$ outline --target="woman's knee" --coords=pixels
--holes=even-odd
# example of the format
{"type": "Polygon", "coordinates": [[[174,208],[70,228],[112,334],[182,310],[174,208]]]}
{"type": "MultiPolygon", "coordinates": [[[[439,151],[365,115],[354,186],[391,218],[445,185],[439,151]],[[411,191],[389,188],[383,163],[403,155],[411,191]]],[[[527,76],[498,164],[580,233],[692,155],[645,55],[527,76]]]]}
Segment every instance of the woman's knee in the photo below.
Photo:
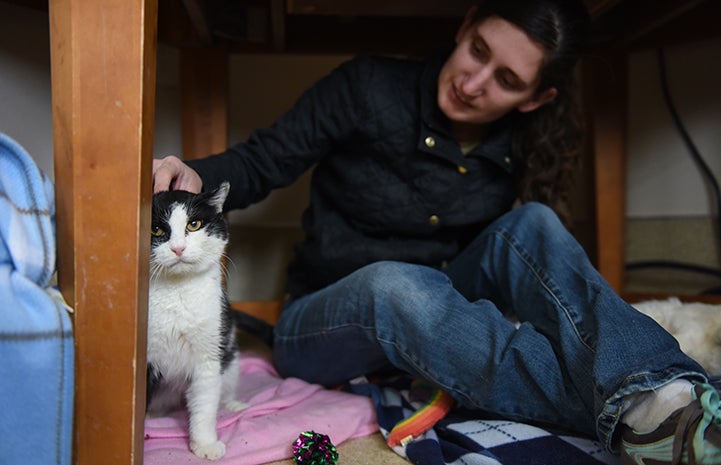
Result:
{"type": "Polygon", "coordinates": [[[536,238],[548,235],[552,237],[559,237],[568,232],[556,213],[551,208],[544,204],[536,202],[528,202],[517,208],[513,209],[494,223],[492,230],[504,230],[515,234],[520,233],[527,232],[536,238]]]}
{"type": "Polygon", "coordinates": [[[388,261],[378,261],[364,266],[355,271],[351,276],[355,280],[370,288],[383,287],[389,279],[393,279],[403,274],[406,268],[413,265],[404,262],[388,261]]]}
{"type": "Polygon", "coordinates": [[[529,202],[509,212],[509,217],[515,221],[519,222],[535,224],[536,225],[549,225],[554,227],[562,225],[558,216],[553,209],[546,205],[538,202],[529,202]]]}
{"type": "Polygon", "coordinates": [[[429,300],[433,300],[435,294],[439,288],[439,283],[451,287],[450,281],[445,274],[435,269],[415,264],[391,261],[381,261],[366,266],[355,272],[353,278],[360,280],[355,283],[374,299],[377,309],[391,310],[393,319],[403,319],[406,313],[411,319],[419,317],[421,312],[430,307],[429,300]]]}
{"type": "Polygon", "coordinates": [[[392,261],[380,261],[365,266],[356,271],[352,276],[360,287],[374,294],[377,294],[383,298],[393,298],[400,294],[405,294],[409,293],[414,294],[422,290],[423,285],[418,283],[425,281],[424,275],[429,271],[435,271],[435,270],[419,265],[409,263],[392,261]]]}

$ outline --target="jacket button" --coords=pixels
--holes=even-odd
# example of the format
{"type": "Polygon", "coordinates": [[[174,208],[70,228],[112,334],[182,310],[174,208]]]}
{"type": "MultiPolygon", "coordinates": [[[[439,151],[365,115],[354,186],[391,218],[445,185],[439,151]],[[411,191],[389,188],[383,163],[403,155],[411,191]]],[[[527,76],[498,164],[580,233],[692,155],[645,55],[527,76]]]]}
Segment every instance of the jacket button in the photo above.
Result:
{"type": "Polygon", "coordinates": [[[429,223],[431,226],[435,226],[439,224],[440,220],[438,216],[436,215],[431,215],[429,218],[429,223]]]}
{"type": "Polygon", "coordinates": [[[504,159],[505,163],[507,164],[511,164],[511,158],[507,156],[504,159]]]}
{"type": "Polygon", "coordinates": [[[427,136],[424,141],[427,147],[432,148],[434,147],[436,143],[434,138],[430,136],[427,136]]]}
{"type": "Polygon", "coordinates": [[[467,168],[461,165],[460,164],[457,168],[458,172],[461,174],[466,174],[468,172],[467,168]]]}

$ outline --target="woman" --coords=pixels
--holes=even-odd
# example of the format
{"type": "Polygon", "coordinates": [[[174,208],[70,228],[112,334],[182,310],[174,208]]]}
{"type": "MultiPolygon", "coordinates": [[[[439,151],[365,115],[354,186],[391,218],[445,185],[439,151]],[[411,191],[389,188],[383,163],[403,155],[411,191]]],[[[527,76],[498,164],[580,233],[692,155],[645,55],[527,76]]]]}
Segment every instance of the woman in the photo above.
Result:
{"type": "Polygon", "coordinates": [[[488,0],[470,9],[457,33],[453,51],[421,63],[380,57],[359,57],[341,66],[304,93],[295,106],[271,127],[255,131],[248,140],[218,155],[185,164],[174,157],[154,161],[155,190],[212,188],[227,178],[233,187],[226,208],[242,208],[265,197],[272,189],[289,184],[314,165],[310,204],[302,219],[306,237],[296,248],[287,279],[288,300],[275,328],[274,357],[280,373],[329,386],[391,365],[435,383],[466,407],[484,410],[514,420],[556,425],[598,437],[610,451],[620,449],[625,461],[636,463],[651,455],[659,463],[670,463],[683,453],[683,463],[720,463],[718,395],[701,367],[682,353],[670,334],[623,302],[599,275],[561,221],[580,139],[573,97],[573,69],[586,38],[589,20],[580,0],[488,0]],[[518,329],[506,319],[511,314],[521,322],[518,329]],[[658,444],[668,444],[668,450],[657,456],[658,444]]]}

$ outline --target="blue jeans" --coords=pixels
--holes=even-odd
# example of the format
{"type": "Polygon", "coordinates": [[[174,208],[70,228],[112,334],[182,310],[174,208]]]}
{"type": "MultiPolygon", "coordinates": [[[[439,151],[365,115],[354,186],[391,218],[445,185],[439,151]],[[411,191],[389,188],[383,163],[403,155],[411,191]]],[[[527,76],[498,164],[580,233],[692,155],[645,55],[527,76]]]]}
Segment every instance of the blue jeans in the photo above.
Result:
{"type": "Polygon", "coordinates": [[[365,266],[328,287],[287,303],[275,329],[274,358],[280,374],[330,386],[391,365],[437,384],[465,407],[486,411],[511,420],[549,424],[599,438],[610,451],[625,395],[656,388],[678,377],[706,381],[704,369],[681,352],[675,339],[658,325],[623,301],[592,266],[583,250],[548,207],[532,202],[504,215],[488,227],[443,270],[413,264],[385,261],[365,266]],[[520,322],[519,328],[507,319],[511,315],[520,322]]]}

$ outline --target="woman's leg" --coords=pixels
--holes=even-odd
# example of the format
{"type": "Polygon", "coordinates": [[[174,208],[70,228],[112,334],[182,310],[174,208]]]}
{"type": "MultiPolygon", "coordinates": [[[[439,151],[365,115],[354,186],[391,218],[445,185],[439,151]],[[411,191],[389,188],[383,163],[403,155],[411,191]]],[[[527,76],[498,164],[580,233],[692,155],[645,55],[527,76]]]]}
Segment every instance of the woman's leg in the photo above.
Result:
{"type": "Polygon", "coordinates": [[[428,267],[396,262],[380,262],[365,267],[328,287],[291,303],[285,308],[275,329],[274,358],[280,373],[285,376],[294,376],[325,385],[333,385],[391,364],[412,374],[434,382],[467,407],[488,411],[506,418],[568,426],[589,434],[594,432],[591,406],[585,405],[571,384],[548,339],[526,323],[517,328],[502,315],[490,300],[469,301],[455,289],[446,273],[428,267]]]}
{"type": "Polygon", "coordinates": [[[466,406],[486,410],[511,419],[556,424],[590,434],[597,432],[608,442],[618,419],[621,395],[657,386],[679,376],[702,372],[698,366],[680,353],[673,340],[651,321],[631,309],[619,299],[589,264],[582,250],[547,208],[532,203],[508,214],[487,228],[444,272],[422,266],[383,261],[363,268],[329,287],[290,303],[276,326],[275,358],[281,374],[332,385],[384,366],[388,361],[401,369],[435,382],[466,406]],[[517,329],[503,317],[502,312],[515,312],[524,323],[517,329]]]}
{"type": "Polygon", "coordinates": [[[530,203],[505,215],[486,229],[446,270],[458,290],[470,300],[490,299],[507,313],[512,313],[524,324],[529,324],[549,341],[566,377],[566,386],[578,396],[597,420],[597,432],[606,445],[610,447],[613,432],[620,416],[623,397],[632,393],[653,390],[677,378],[704,380],[706,375],[700,366],[681,352],[675,339],[651,319],[637,311],[621,299],[590,263],[582,248],[560,222],[552,210],[542,204],[530,203]]]}

